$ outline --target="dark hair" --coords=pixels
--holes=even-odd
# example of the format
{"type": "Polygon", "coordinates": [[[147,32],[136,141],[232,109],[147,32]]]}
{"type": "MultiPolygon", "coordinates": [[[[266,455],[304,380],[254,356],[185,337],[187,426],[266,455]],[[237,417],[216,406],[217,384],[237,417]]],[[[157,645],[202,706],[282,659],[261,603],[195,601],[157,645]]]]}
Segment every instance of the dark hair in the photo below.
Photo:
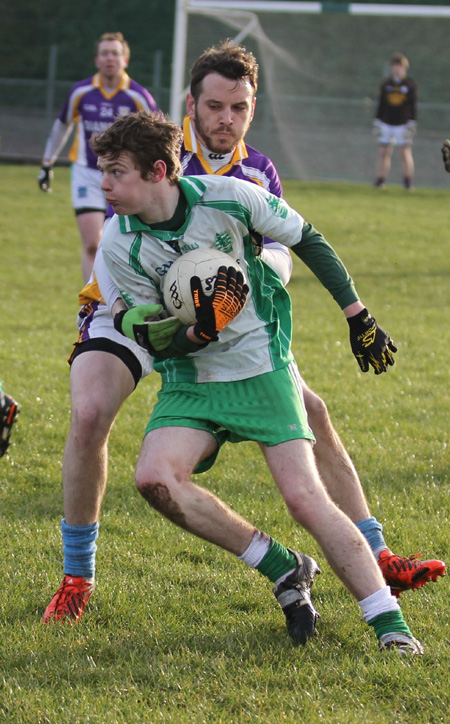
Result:
{"type": "Polygon", "coordinates": [[[258,78],[258,64],[252,52],[247,52],[245,47],[237,45],[228,39],[217,46],[213,46],[203,52],[193,65],[190,74],[190,91],[196,102],[202,91],[202,80],[209,74],[215,72],[231,80],[245,80],[249,82],[255,94],[257,90],[258,78]]]}
{"type": "Polygon", "coordinates": [[[166,177],[171,184],[175,183],[181,169],[179,156],[182,139],[182,132],[180,127],[158,113],[150,113],[146,111],[140,111],[119,118],[110,126],[99,134],[91,137],[90,145],[96,156],[106,156],[116,160],[123,151],[130,153],[144,180],[153,172],[156,161],[163,160],[167,168],[166,177]]]}
{"type": "Polygon", "coordinates": [[[123,55],[125,59],[129,60],[130,56],[130,49],[128,44],[121,32],[117,32],[115,33],[104,33],[96,42],[94,48],[95,56],[99,55],[98,54],[99,48],[100,43],[104,41],[119,41],[122,46],[123,55]]]}

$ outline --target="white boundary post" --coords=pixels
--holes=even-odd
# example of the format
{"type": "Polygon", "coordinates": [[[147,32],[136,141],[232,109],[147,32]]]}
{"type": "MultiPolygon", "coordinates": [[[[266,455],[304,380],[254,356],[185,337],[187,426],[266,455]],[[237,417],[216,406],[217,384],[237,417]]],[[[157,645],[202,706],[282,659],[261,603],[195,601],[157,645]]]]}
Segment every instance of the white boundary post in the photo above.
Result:
{"type": "Polygon", "coordinates": [[[177,123],[181,123],[184,78],[186,59],[186,40],[187,30],[188,0],[177,0],[175,11],[174,33],[172,63],[172,73],[170,103],[170,117],[173,122],[177,123]]]}

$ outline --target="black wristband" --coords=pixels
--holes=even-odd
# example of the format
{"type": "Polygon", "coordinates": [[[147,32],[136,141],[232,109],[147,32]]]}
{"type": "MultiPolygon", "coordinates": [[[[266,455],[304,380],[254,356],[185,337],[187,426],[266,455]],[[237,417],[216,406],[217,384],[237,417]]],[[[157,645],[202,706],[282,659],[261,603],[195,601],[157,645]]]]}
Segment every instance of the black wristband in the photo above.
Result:
{"type": "Polygon", "coordinates": [[[124,316],[128,310],[122,310],[116,314],[115,315],[113,321],[114,327],[118,332],[122,334],[122,321],[124,316]]]}
{"type": "Polygon", "coordinates": [[[205,348],[210,343],[206,341],[200,345],[194,342],[187,337],[186,332],[192,325],[183,325],[177,332],[173,338],[169,346],[163,350],[154,353],[155,358],[160,360],[172,358],[182,358],[189,354],[205,348]]]}
{"type": "Polygon", "coordinates": [[[346,318],[350,328],[351,329],[355,329],[362,326],[369,327],[375,320],[371,315],[365,307],[364,309],[357,314],[351,317],[346,318]]]}

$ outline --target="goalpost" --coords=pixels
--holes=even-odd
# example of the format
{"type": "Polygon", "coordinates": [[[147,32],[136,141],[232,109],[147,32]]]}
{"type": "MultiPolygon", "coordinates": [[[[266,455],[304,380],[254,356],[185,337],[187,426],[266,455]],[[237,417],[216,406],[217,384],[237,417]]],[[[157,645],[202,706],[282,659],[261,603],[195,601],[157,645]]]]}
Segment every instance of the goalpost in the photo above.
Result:
{"type": "MultiPolygon", "coordinates": [[[[393,52],[403,52],[410,60],[410,71],[419,88],[419,110],[418,131],[414,147],[417,185],[448,187],[448,180],[442,173],[439,151],[443,139],[450,134],[450,107],[447,90],[447,79],[450,56],[448,45],[450,10],[449,5],[414,5],[317,2],[301,2],[285,0],[176,0],[170,112],[172,119],[180,122],[183,115],[190,68],[196,58],[204,49],[229,37],[254,53],[260,65],[260,80],[256,113],[247,141],[271,157],[283,177],[310,180],[342,180],[370,183],[373,179],[376,149],[371,132],[379,86],[388,69],[388,61],[393,52]]],[[[394,154],[392,176],[395,181],[397,154],[394,154]]]]}

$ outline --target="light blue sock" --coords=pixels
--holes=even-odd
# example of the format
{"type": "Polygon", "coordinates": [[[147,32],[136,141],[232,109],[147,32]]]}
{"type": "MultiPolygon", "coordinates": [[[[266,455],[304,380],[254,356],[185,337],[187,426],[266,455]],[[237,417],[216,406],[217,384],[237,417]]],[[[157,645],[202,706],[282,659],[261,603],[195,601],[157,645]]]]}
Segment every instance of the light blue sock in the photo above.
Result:
{"type": "Polygon", "coordinates": [[[61,527],[63,544],[64,566],[64,573],[70,575],[94,580],[95,576],[95,560],[97,547],[96,540],[98,536],[99,526],[98,522],[84,526],[71,526],[66,523],[65,519],[61,519],[61,527]]]}
{"type": "Polygon", "coordinates": [[[376,558],[381,550],[389,548],[388,547],[385,542],[383,534],[383,525],[374,517],[369,518],[355,523],[355,524],[367,540],[376,558]]]}

